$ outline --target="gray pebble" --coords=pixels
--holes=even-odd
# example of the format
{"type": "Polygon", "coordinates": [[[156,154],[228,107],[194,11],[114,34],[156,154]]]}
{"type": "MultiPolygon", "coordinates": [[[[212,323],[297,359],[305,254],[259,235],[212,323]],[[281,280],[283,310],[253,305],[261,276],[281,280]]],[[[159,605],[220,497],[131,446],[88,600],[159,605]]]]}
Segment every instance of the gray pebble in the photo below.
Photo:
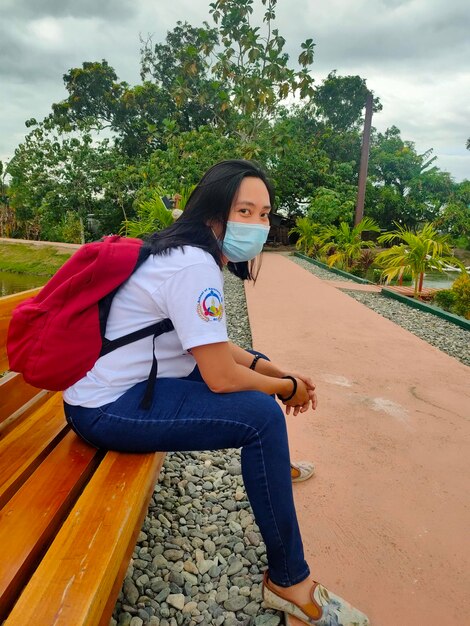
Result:
{"type": "Polygon", "coordinates": [[[181,550],[175,549],[169,549],[164,551],[163,555],[167,560],[172,561],[178,561],[182,559],[185,553],[181,550]]]}
{"type": "Polygon", "coordinates": [[[171,606],[172,606],[178,610],[182,610],[184,606],[185,600],[185,596],[181,593],[177,594],[171,594],[167,596],[166,602],[171,606]]]}
{"type": "Polygon", "coordinates": [[[223,604],[228,598],[229,597],[228,590],[226,587],[219,587],[216,597],[216,602],[219,604],[223,604]]]}
{"type": "Polygon", "coordinates": [[[251,601],[244,607],[243,612],[252,617],[256,616],[259,612],[261,608],[261,607],[260,603],[253,601],[251,601]]]}
{"type": "Polygon", "coordinates": [[[254,622],[255,626],[278,626],[281,620],[279,616],[274,614],[264,613],[266,614],[259,615],[255,618],[254,622]]]}
{"type": "Polygon", "coordinates": [[[230,499],[223,501],[222,506],[228,511],[232,511],[232,512],[237,510],[237,504],[235,501],[235,500],[230,499]]]}
{"type": "Polygon", "coordinates": [[[209,555],[210,556],[214,554],[216,550],[216,546],[214,542],[210,539],[206,539],[203,544],[205,550],[209,555]]]}
{"type": "Polygon", "coordinates": [[[251,531],[247,531],[245,535],[248,540],[248,542],[252,545],[256,547],[260,545],[261,538],[260,537],[257,532],[251,531]]]}
{"type": "Polygon", "coordinates": [[[130,626],[130,624],[132,619],[132,615],[127,612],[124,612],[119,615],[118,625],[121,626],[130,626]]]}
{"type": "Polygon", "coordinates": [[[176,572],[177,571],[173,571],[171,572],[170,573],[169,580],[174,583],[180,587],[183,587],[185,583],[185,579],[182,573],[176,572]]]}
{"type": "Polygon", "coordinates": [[[130,578],[126,578],[123,585],[123,591],[125,596],[131,604],[135,604],[139,596],[139,593],[134,583],[130,578]]]}
{"type": "Polygon", "coordinates": [[[149,584],[150,580],[148,575],[147,574],[143,574],[136,579],[136,584],[140,587],[144,588],[145,587],[149,584]]]}
{"type": "Polygon", "coordinates": [[[217,578],[220,574],[221,569],[220,566],[214,565],[209,569],[208,573],[211,578],[217,578]]]}
{"type": "Polygon", "coordinates": [[[242,562],[239,560],[235,560],[230,564],[228,568],[227,573],[228,576],[232,576],[236,574],[242,570],[243,566],[242,562]]]}
{"type": "Polygon", "coordinates": [[[170,593],[170,589],[171,588],[167,587],[163,589],[162,589],[155,598],[156,602],[159,603],[165,602],[170,593]]]}
{"type": "Polygon", "coordinates": [[[211,568],[214,564],[214,562],[210,560],[201,560],[197,565],[200,574],[203,575],[207,573],[211,568]]]}
{"type": "Polygon", "coordinates": [[[244,608],[248,603],[247,598],[242,596],[235,596],[233,597],[229,597],[224,603],[224,607],[226,610],[235,612],[240,610],[244,608]]]}

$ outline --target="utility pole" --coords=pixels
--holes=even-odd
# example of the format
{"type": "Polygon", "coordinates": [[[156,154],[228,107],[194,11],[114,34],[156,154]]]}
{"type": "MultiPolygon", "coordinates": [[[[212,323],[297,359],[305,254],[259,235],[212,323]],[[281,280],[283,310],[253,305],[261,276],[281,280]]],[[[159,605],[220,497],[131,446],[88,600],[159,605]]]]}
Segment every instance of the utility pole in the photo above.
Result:
{"type": "Polygon", "coordinates": [[[371,126],[373,103],[373,97],[371,92],[368,92],[366,98],[366,109],[362,145],[359,178],[357,200],[355,216],[355,226],[362,220],[364,212],[364,207],[366,183],[367,178],[370,142],[371,126]]]}

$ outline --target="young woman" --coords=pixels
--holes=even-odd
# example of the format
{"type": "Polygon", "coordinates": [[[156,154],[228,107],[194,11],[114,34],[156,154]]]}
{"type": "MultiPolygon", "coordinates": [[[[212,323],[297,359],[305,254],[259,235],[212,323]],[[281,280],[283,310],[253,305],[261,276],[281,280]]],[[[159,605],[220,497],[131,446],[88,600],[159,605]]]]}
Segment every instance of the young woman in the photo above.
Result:
{"type": "Polygon", "coordinates": [[[66,417],[72,428],[94,446],[126,452],[177,451],[241,448],[242,473],[247,494],[266,546],[269,566],[263,589],[265,604],[296,616],[306,623],[324,626],[363,626],[369,623],[365,616],[309,578],[310,570],[305,560],[292,494],[292,480],[285,418],[275,395],[294,416],[316,406],[315,386],[308,376],[284,371],[258,353],[247,352],[228,340],[225,318],[222,268],[226,264],[240,279],[255,278],[254,260],[260,253],[269,233],[269,214],[274,202],[274,192],[263,171],[248,161],[232,160],[219,163],[209,169],[193,192],[181,217],[169,228],[153,235],[147,244],[152,253],[118,292],[113,301],[107,324],[106,337],[113,339],[166,318],[172,321],[174,330],[156,338],[146,337],[100,358],[91,371],[64,393],[66,417]],[[158,361],[158,375],[149,409],[140,408],[154,351],[158,361]]]}

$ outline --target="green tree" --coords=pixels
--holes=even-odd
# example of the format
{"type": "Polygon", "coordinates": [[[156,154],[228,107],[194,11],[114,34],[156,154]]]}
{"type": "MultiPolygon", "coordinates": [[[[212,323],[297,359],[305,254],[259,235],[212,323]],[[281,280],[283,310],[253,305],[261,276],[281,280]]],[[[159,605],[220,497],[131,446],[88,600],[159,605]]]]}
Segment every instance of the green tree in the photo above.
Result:
{"type": "Polygon", "coordinates": [[[119,225],[126,212],[125,206],[131,209],[133,198],[126,197],[118,177],[119,170],[124,168],[122,158],[107,138],[100,142],[94,142],[90,131],[85,129],[74,133],[62,133],[56,128],[51,128],[44,124],[37,124],[16,151],[8,166],[8,173],[11,177],[10,188],[11,202],[24,237],[57,238],[58,226],[66,217],[67,212],[74,211],[85,224],[88,215],[92,214],[101,221],[119,225]],[[106,211],[114,214],[113,219],[101,220],[106,211]]]}
{"type": "Polygon", "coordinates": [[[389,244],[395,241],[401,242],[378,254],[376,258],[376,264],[383,269],[382,275],[389,281],[404,274],[411,274],[414,285],[415,298],[421,293],[425,272],[431,270],[442,271],[447,264],[463,268],[462,264],[452,253],[448,236],[439,234],[432,224],[426,223],[421,229],[414,231],[406,227],[397,224],[396,230],[382,235],[378,237],[378,242],[382,244],[389,244]]]}
{"type": "Polygon", "coordinates": [[[66,133],[85,126],[98,133],[106,129],[111,130],[124,153],[133,158],[147,155],[154,149],[165,145],[163,137],[169,120],[174,116],[177,109],[176,105],[170,94],[159,86],[149,82],[131,87],[125,82],[119,80],[115,71],[105,59],[100,62],[84,62],[81,68],[72,68],[63,76],[65,87],[69,94],[65,100],[52,105],[52,112],[45,122],[50,126],[55,126],[66,133]]]}
{"type": "Polygon", "coordinates": [[[467,180],[455,185],[452,192],[449,196],[447,201],[442,208],[438,217],[433,224],[439,229],[449,234],[454,242],[460,247],[470,247],[470,181],[467,180]]]}
{"type": "Polygon", "coordinates": [[[355,205],[354,196],[352,190],[347,190],[351,193],[343,193],[339,190],[331,189],[323,187],[319,187],[314,193],[307,210],[309,218],[315,222],[324,225],[332,225],[344,222],[348,223],[352,221],[355,205]]]}
{"type": "Polygon", "coordinates": [[[290,95],[297,95],[302,99],[309,97],[313,94],[313,80],[308,70],[313,61],[314,42],[311,38],[301,44],[301,52],[297,60],[302,69],[296,71],[288,66],[289,57],[284,51],[285,40],[274,25],[277,0],[260,0],[264,8],[263,26],[253,25],[252,19],[254,0],[217,0],[210,4],[210,13],[217,27],[211,29],[207,23],[189,39],[180,36],[190,31],[189,25],[178,23],[178,33],[168,35],[166,45],[146,45],[143,50],[142,78],[163,81],[162,68],[166,68],[165,80],[178,105],[182,106],[196,102],[198,107],[207,102],[211,103],[214,123],[225,133],[235,133],[246,145],[255,142],[263,128],[274,119],[280,104],[290,95]]]}
{"type": "Polygon", "coordinates": [[[219,34],[217,28],[212,27],[205,21],[202,27],[194,27],[186,22],[178,21],[174,29],[168,32],[164,43],[154,44],[151,37],[141,43],[141,78],[144,84],[153,85],[163,93],[174,104],[172,113],[167,117],[178,131],[185,132],[196,129],[203,125],[215,123],[224,126],[228,123],[228,115],[222,94],[225,88],[222,82],[210,74],[211,58],[219,42],[219,34]]]}
{"type": "Polygon", "coordinates": [[[8,171],[7,170],[7,165],[0,161],[0,236],[5,237],[11,237],[15,235],[17,226],[15,217],[15,213],[10,203],[10,189],[7,180],[8,171]]]}
{"type": "Polygon", "coordinates": [[[368,240],[362,240],[363,232],[381,232],[378,226],[371,218],[365,217],[356,226],[351,227],[349,223],[345,222],[340,223],[339,226],[330,226],[325,228],[323,232],[323,243],[320,250],[321,253],[327,255],[327,264],[332,267],[335,266],[346,271],[351,271],[361,258],[364,249],[375,247],[375,242],[368,240]]]}
{"type": "Polygon", "coordinates": [[[259,140],[260,151],[258,155],[259,160],[268,168],[275,185],[278,206],[285,210],[287,216],[296,216],[303,211],[302,207],[315,192],[318,187],[326,185],[328,174],[330,170],[330,160],[324,151],[318,147],[316,140],[316,132],[318,124],[309,108],[296,106],[290,109],[281,109],[274,125],[263,132],[259,140]]]}
{"type": "MultiPolygon", "coordinates": [[[[336,132],[343,132],[361,127],[363,123],[363,112],[368,92],[365,79],[357,75],[338,76],[334,69],[321,84],[314,89],[313,99],[321,118],[325,121],[326,125],[336,132]]],[[[383,109],[379,100],[376,96],[373,100],[373,111],[377,112],[383,109]]]]}
{"type": "Polygon", "coordinates": [[[166,150],[155,150],[147,161],[142,164],[140,171],[145,187],[160,187],[170,194],[176,193],[186,186],[195,185],[210,166],[221,160],[233,158],[242,158],[247,156],[239,141],[234,138],[224,136],[216,129],[204,125],[198,130],[190,131],[169,137],[166,150]]]}
{"type": "Polygon", "coordinates": [[[382,227],[389,228],[396,222],[415,227],[424,222],[434,220],[439,214],[441,208],[452,189],[453,182],[448,173],[439,171],[437,167],[431,167],[437,157],[432,157],[432,149],[418,155],[412,142],[402,140],[399,129],[393,126],[383,134],[379,134],[373,138],[370,157],[370,179],[379,188],[374,197],[375,203],[366,205],[366,213],[379,221],[382,227]]]}

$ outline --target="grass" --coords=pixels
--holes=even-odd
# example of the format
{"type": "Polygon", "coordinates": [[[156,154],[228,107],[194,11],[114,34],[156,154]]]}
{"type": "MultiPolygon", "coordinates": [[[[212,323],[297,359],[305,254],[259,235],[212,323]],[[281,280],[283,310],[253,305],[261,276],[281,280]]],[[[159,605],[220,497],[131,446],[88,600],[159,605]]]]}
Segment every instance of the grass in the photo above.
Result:
{"type": "Polygon", "coordinates": [[[74,251],[67,252],[63,251],[60,252],[55,248],[51,246],[43,247],[36,247],[23,244],[0,244],[0,271],[21,274],[50,277],[61,267],[74,251]]]}

